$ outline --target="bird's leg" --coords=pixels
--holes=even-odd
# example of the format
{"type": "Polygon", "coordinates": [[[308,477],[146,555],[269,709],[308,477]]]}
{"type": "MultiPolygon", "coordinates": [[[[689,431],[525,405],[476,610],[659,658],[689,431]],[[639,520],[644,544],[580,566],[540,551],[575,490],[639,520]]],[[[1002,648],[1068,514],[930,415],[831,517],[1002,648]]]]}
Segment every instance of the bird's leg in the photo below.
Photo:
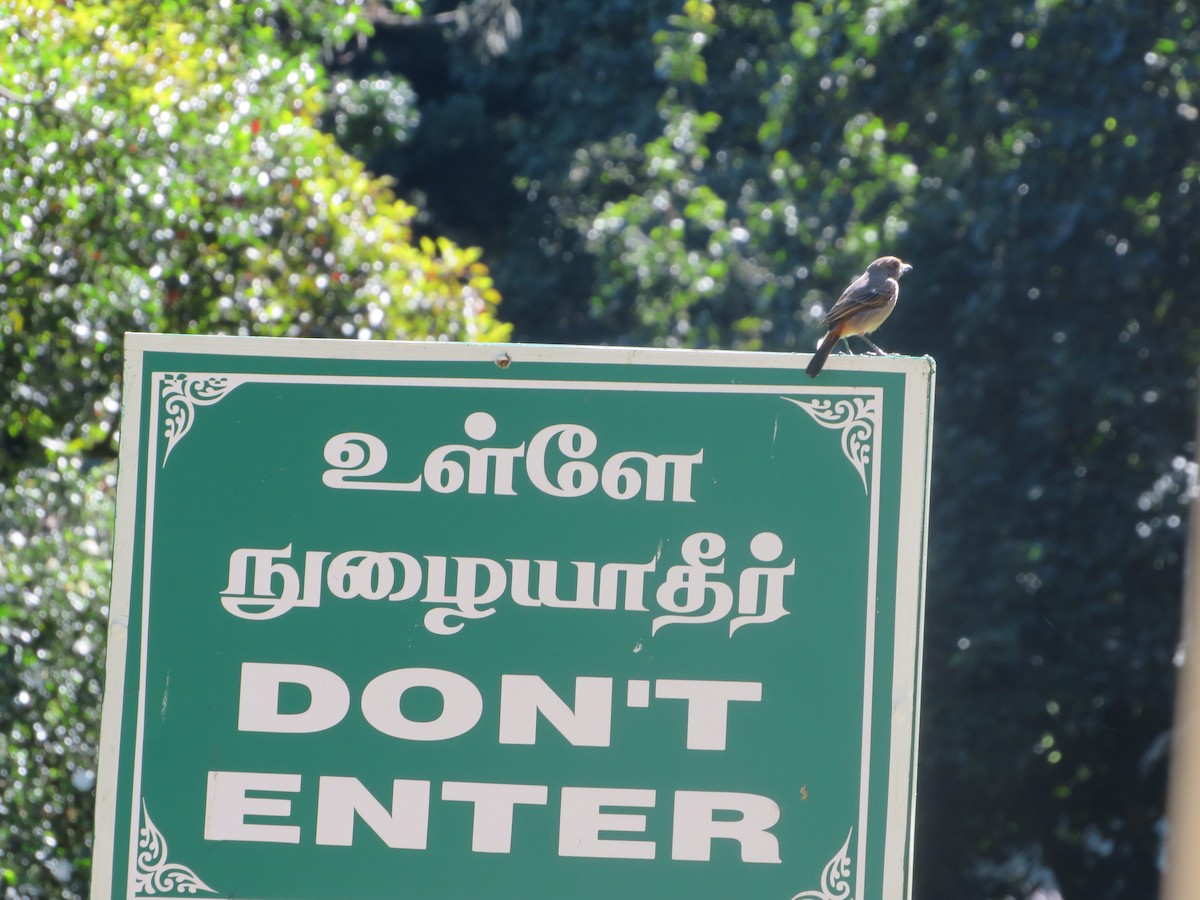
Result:
{"type": "Polygon", "coordinates": [[[887,355],[885,351],[884,351],[873,342],[865,335],[858,335],[862,340],[868,344],[877,355],[887,355]]]}
{"type": "Polygon", "coordinates": [[[839,339],[843,345],[847,354],[853,356],[855,355],[849,343],[848,337],[843,337],[839,339]]]}

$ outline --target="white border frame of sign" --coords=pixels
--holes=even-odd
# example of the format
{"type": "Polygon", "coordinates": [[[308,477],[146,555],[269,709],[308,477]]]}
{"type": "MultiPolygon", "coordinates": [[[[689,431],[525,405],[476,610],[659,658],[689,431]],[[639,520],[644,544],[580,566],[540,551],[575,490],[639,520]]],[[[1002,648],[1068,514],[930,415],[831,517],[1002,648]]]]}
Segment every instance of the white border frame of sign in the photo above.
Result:
{"type": "MultiPolygon", "coordinates": [[[[141,398],[145,380],[144,353],[153,352],[308,359],[326,359],[491,362],[505,369],[533,363],[670,366],[802,370],[809,357],[805,354],[732,351],[532,345],[175,335],[126,334],[122,431],[135,439],[121,441],[105,690],[102,713],[92,879],[92,900],[109,900],[114,864],[117,794],[136,526],[142,419],[141,398]]],[[[900,527],[896,579],[896,617],[894,633],[889,770],[884,856],[884,886],[902,885],[901,898],[911,897],[911,835],[914,828],[920,703],[920,664],[922,659],[933,407],[934,362],[928,357],[831,356],[825,372],[862,371],[904,375],[902,472],[899,503],[900,527]]],[[[791,392],[850,394],[864,390],[817,383],[784,387],[791,392]]],[[[247,376],[248,381],[307,381],[306,376],[247,376]]],[[[864,736],[863,780],[869,776],[869,723],[864,736]]],[[[855,866],[856,896],[860,896],[865,866],[855,866]]],[[[860,826],[857,855],[864,860],[866,833],[860,826]]],[[[877,536],[878,510],[872,501],[872,538],[877,536]]],[[[137,824],[131,834],[130,858],[137,854],[137,824]]],[[[868,792],[863,784],[860,817],[865,814],[868,792]]],[[[354,382],[353,375],[315,379],[354,382]]],[[[867,678],[868,717],[872,679],[867,678]]],[[[873,628],[868,629],[868,645],[873,645],[873,628]]],[[[501,378],[510,386],[521,379],[501,378]]],[[[147,497],[153,497],[152,474],[147,497]]]]}

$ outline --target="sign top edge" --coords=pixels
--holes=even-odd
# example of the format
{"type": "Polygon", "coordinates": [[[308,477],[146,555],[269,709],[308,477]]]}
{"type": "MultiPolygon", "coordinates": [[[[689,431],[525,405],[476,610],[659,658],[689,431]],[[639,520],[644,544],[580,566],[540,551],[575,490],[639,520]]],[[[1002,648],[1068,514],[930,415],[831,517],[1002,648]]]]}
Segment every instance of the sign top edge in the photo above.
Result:
{"type": "MultiPolygon", "coordinates": [[[[386,360],[491,361],[506,353],[512,363],[527,362],[558,363],[726,366],[756,368],[803,369],[811,354],[793,352],[605,346],[562,344],[485,343],[434,341],[373,340],[207,335],[192,335],[131,332],[125,334],[126,353],[169,352],[209,355],[245,355],[286,358],[386,360]]],[[[830,370],[899,372],[914,375],[933,374],[935,362],[930,356],[916,357],[889,354],[885,356],[832,355],[827,366],[830,370]]]]}

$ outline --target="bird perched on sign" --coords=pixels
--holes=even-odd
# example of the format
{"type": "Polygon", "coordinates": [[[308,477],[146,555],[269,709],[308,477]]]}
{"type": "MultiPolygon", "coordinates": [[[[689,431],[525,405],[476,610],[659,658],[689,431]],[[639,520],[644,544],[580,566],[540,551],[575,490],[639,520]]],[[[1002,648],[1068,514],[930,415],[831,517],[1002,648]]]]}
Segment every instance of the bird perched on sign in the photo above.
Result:
{"type": "Polygon", "coordinates": [[[898,278],[912,270],[912,266],[893,256],[886,256],[874,260],[860,276],[848,286],[824,318],[823,325],[828,331],[806,369],[808,375],[815,378],[822,369],[829,355],[838,341],[853,336],[861,337],[877,354],[884,352],[865,336],[876,330],[886,319],[895,307],[899,296],[898,278]]]}

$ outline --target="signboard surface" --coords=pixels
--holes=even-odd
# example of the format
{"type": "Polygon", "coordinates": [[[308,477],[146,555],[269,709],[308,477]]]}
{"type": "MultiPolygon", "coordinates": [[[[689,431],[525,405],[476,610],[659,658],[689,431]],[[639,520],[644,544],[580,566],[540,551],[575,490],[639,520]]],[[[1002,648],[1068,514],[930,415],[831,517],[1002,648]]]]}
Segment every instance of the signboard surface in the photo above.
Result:
{"type": "Polygon", "coordinates": [[[902,358],[838,359],[815,382],[803,375],[803,358],[777,354],[136,336],[129,336],[111,624],[92,897],[325,898],[907,898],[909,887],[933,363],[902,358]]]}

